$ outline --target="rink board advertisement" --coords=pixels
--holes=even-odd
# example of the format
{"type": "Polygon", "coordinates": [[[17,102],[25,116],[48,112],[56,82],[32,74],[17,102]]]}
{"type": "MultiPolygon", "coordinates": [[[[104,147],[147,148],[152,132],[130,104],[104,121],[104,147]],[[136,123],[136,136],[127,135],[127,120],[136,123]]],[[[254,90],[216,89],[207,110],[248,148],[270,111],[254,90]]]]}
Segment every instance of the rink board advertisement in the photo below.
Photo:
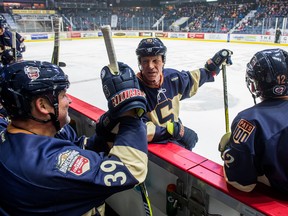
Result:
{"type": "Polygon", "coordinates": [[[189,39],[204,39],[205,35],[204,33],[188,33],[187,35],[189,39]]]}
{"type": "MultiPolygon", "coordinates": [[[[204,33],[180,32],[172,32],[150,31],[126,31],[112,31],[112,36],[120,38],[139,37],[157,37],[161,38],[182,39],[192,40],[211,41],[220,42],[253,43],[259,43],[263,44],[268,43],[274,43],[275,37],[274,35],[264,35],[242,34],[204,33]]],[[[102,37],[101,31],[69,31],[67,32],[61,32],[61,38],[71,38],[71,39],[75,38],[79,39],[84,38],[89,38],[102,37]]],[[[22,33],[26,40],[33,40],[53,39],[53,33],[42,34],[44,33],[22,33]]],[[[288,35],[280,36],[280,44],[288,45],[288,35]]]]}
{"type": "Polygon", "coordinates": [[[217,41],[226,41],[227,39],[227,34],[220,34],[210,33],[206,33],[202,35],[204,35],[204,40],[209,40],[214,41],[212,40],[217,41]]]}

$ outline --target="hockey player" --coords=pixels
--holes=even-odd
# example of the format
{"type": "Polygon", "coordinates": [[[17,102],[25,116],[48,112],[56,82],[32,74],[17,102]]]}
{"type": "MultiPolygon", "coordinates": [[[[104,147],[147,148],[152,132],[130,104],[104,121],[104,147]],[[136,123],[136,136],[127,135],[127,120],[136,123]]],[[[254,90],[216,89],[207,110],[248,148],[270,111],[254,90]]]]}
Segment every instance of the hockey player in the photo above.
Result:
{"type": "MultiPolygon", "coordinates": [[[[90,138],[81,146],[68,140],[54,138],[55,134],[70,121],[68,110],[71,101],[66,92],[69,86],[68,78],[59,67],[48,62],[32,61],[24,61],[12,64],[3,68],[1,72],[1,82],[0,99],[7,111],[11,121],[6,130],[1,131],[0,150],[0,212],[5,211],[10,215],[101,215],[105,215],[101,208],[107,198],[113,194],[133,187],[144,181],[147,173],[147,148],[146,127],[137,114],[136,110],[145,109],[146,103],[146,98],[138,94],[124,99],[118,104],[110,107],[97,124],[104,131],[110,124],[101,120],[111,118],[111,122],[117,122],[118,128],[118,133],[111,148],[106,148],[103,142],[97,142],[106,138],[98,132],[90,138]],[[106,149],[107,151],[95,151],[98,149],[106,149]]],[[[103,68],[101,74],[103,86],[111,94],[107,95],[108,104],[120,93],[124,91],[136,91],[139,87],[137,79],[131,68],[123,64],[119,64],[120,75],[112,75],[108,67],[103,68]]]]}
{"type": "MultiPolygon", "coordinates": [[[[13,36],[12,32],[8,29],[7,25],[8,24],[3,21],[0,21],[0,54],[1,54],[6,50],[13,50],[13,36]]],[[[15,33],[16,45],[15,49],[16,48],[15,52],[17,51],[21,53],[25,52],[26,51],[26,47],[24,43],[24,37],[23,37],[17,32],[15,33]]]]}
{"type": "Polygon", "coordinates": [[[166,60],[166,56],[167,48],[159,38],[147,38],[141,40],[136,50],[136,54],[138,58],[138,63],[140,71],[137,75],[141,88],[146,94],[148,104],[147,108],[147,112],[145,116],[147,128],[147,137],[149,142],[166,142],[169,140],[181,145],[187,149],[192,150],[198,140],[197,134],[190,128],[183,126],[179,117],[179,111],[180,101],[186,98],[190,98],[197,93],[198,88],[206,82],[214,82],[214,76],[220,72],[220,66],[224,63],[231,64],[231,51],[224,49],[216,53],[215,56],[206,63],[205,68],[189,71],[180,71],[164,67],[166,60]]]}
{"type": "Polygon", "coordinates": [[[246,84],[254,99],[255,105],[238,113],[231,125],[231,136],[227,135],[223,136],[220,145],[221,154],[224,161],[224,172],[227,182],[231,185],[242,191],[249,192],[253,190],[259,181],[287,194],[288,192],[288,163],[287,159],[288,145],[288,123],[287,119],[288,113],[288,53],[281,49],[267,49],[256,53],[247,65],[246,76],[246,84]],[[260,98],[261,102],[257,104],[255,98],[260,98]]]}

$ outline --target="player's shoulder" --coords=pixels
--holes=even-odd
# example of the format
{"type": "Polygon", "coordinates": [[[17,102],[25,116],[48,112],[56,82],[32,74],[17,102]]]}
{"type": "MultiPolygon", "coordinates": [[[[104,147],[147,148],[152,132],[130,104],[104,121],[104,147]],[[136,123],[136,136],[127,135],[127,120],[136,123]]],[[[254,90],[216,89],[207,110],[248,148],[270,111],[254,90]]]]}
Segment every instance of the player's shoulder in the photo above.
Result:
{"type": "Polygon", "coordinates": [[[177,70],[172,68],[164,68],[163,72],[165,76],[168,76],[172,74],[177,74],[181,72],[177,70]]]}
{"type": "Polygon", "coordinates": [[[171,77],[169,78],[181,77],[179,78],[184,77],[188,77],[186,76],[190,73],[187,71],[181,71],[174,69],[170,68],[166,68],[163,70],[164,78],[168,78],[171,77]]]}
{"type": "Polygon", "coordinates": [[[242,116],[243,118],[250,119],[256,119],[261,117],[262,116],[268,117],[269,116],[273,117],[274,116],[280,112],[281,113],[287,113],[288,115],[288,101],[284,100],[265,100],[253,106],[244,109],[238,113],[238,116],[242,116]]]}
{"type": "Polygon", "coordinates": [[[3,34],[5,36],[6,35],[10,35],[8,36],[12,35],[12,32],[10,30],[6,30],[6,28],[3,34]]]}

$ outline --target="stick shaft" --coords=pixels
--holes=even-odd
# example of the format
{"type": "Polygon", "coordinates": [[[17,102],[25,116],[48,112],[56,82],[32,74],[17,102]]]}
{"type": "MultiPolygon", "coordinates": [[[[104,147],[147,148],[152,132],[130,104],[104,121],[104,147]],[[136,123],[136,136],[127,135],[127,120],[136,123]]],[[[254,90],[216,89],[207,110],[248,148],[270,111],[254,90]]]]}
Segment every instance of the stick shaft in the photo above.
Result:
{"type": "MultiPolygon", "coordinates": [[[[119,73],[119,70],[116,55],[112,38],[112,33],[110,25],[105,25],[107,26],[102,26],[101,29],[104,39],[107,52],[109,60],[110,65],[109,66],[110,68],[113,72],[115,74],[119,73]]],[[[148,194],[146,186],[144,182],[140,184],[139,185],[139,186],[142,198],[146,216],[152,216],[152,210],[148,194]]]]}
{"type": "Polygon", "coordinates": [[[54,20],[54,46],[53,50],[51,63],[56,64],[54,65],[59,65],[59,57],[60,41],[60,18],[56,17],[54,20]]]}
{"type": "Polygon", "coordinates": [[[223,85],[224,104],[225,118],[225,124],[226,132],[230,132],[229,119],[228,103],[228,99],[227,84],[226,69],[226,65],[224,64],[223,63],[222,68],[223,85]]]}
{"type": "Polygon", "coordinates": [[[152,209],[150,201],[148,194],[148,192],[145,184],[144,182],[140,184],[139,185],[141,194],[145,210],[146,216],[153,216],[152,209]]]}
{"type": "Polygon", "coordinates": [[[106,26],[102,26],[101,29],[105,43],[106,48],[109,60],[110,65],[109,66],[114,73],[117,74],[119,71],[116,55],[112,38],[112,33],[110,25],[104,25],[106,26]]]}
{"type": "Polygon", "coordinates": [[[16,31],[13,30],[12,33],[12,44],[13,56],[15,60],[13,61],[17,62],[17,44],[16,39],[17,41],[16,35],[16,31]]]}

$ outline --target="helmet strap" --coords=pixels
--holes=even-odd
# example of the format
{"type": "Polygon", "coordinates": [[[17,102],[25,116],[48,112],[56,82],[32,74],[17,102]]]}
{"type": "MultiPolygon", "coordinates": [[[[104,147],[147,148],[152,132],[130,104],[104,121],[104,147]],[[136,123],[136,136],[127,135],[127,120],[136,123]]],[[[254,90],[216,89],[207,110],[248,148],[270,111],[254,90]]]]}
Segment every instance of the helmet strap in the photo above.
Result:
{"type": "Polygon", "coordinates": [[[61,127],[60,128],[60,123],[58,119],[58,113],[57,116],[55,114],[51,113],[48,114],[50,115],[52,122],[53,120],[53,123],[57,132],[60,131],[61,127]]]}
{"type": "Polygon", "coordinates": [[[29,115],[28,117],[33,120],[39,122],[43,123],[47,123],[51,121],[53,119],[43,120],[39,119],[34,117],[35,116],[29,115]]]}
{"type": "Polygon", "coordinates": [[[55,127],[56,131],[59,131],[61,129],[59,119],[58,121],[58,117],[56,117],[56,115],[52,113],[49,113],[49,114],[51,118],[47,120],[43,120],[33,117],[35,116],[29,115],[28,117],[33,120],[38,122],[45,123],[45,124],[51,121],[52,121],[55,127]]]}
{"type": "Polygon", "coordinates": [[[253,93],[252,95],[255,106],[257,104],[256,99],[256,97],[253,93]]]}
{"type": "Polygon", "coordinates": [[[59,119],[58,121],[59,113],[59,108],[58,97],[59,93],[54,91],[52,95],[45,95],[45,96],[50,102],[53,106],[54,110],[54,115],[53,113],[49,113],[49,114],[51,118],[49,121],[52,121],[55,127],[56,131],[59,131],[61,129],[59,119]]]}

